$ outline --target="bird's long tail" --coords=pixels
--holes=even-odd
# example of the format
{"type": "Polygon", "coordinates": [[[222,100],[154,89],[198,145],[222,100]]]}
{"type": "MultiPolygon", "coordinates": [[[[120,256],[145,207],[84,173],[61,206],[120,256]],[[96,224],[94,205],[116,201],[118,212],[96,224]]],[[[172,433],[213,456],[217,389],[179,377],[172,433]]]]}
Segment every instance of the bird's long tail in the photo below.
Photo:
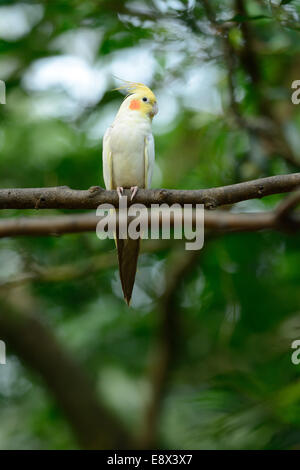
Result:
{"type": "Polygon", "coordinates": [[[136,275],[138,257],[140,249],[140,239],[134,240],[130,238],[125,239],[121,239],[116,235],[116,244],[118,252],[118,256],[119,270],[121,282],[124,298],[129,307],[136,275]]]}

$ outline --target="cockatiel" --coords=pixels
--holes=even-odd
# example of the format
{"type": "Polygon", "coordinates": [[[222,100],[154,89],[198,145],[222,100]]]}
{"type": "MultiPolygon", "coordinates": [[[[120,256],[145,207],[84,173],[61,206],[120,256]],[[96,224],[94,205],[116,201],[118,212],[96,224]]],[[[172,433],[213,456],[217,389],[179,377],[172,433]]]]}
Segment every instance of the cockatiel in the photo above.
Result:
{"type": "MultiPolygon", "coordinates": [[[[158,112],[157,100],[153,92],[146,86],[140,83],[126,82],[127,84],[117,89],[126,89],[128,93],[121,105],[113,123],[106,131],[103,140],[103,173],[105,185],[108,190],[116,189],[120,198],[124,188],[130,188],[132,201],[139,188],[150,188],[155,157],[154,140],[151,130],[152,119],[158,112]]],[[[125,301],[130,304],[137,266],[137,262],[140,246],[140,239],[135,240],[129,239],[120,239],[116,234],[116,242],[118,253],[119,268],[121,283],[125,301]]]]}

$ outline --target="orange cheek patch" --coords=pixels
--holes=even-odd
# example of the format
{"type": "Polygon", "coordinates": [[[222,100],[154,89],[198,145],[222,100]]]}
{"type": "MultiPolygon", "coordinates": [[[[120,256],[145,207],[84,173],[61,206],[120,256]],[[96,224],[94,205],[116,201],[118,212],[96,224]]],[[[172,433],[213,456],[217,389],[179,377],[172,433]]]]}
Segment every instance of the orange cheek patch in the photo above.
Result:
{"type": "Polygon", "coordinates": [[[140,102],[138,101],[140,100],[133,99],[130,104],[129,108],[132,110],[139,110],[141,106],[140,102]]]}

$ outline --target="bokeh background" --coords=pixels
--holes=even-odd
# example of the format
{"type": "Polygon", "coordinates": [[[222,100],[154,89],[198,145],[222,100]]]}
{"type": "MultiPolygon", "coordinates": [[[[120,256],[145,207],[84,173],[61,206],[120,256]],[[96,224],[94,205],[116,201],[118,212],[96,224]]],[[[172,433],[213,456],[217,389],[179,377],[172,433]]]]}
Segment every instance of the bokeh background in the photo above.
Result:
{"type": "MultiPolygon", "coordinates": [[[[0,365],[0,449],[150,448],[215,449],[291,449],[300,447],[300,367],[291,363],[291,341],[300,338],[300,265],[299,236],[273,232],[208,235],[203,251],[185,252],[183,240],[144,241],[130,310],[122,299],[113,240],[99,241],[94,233],[46,237],[2,238],[0,245],[0,338],[7,342],[7,365],[0,365]]],[[[123,97],[118,91],[110,91],[121,83],[114,77],[147,83],[157,94],[160,111],[153,124],[156,146],[156,166],[152,187],[187,189],[214,187],[277,174],[300,171],[300,106],[291,104],[291,83],[300,78],[299,1],[274,0],[168,1],[69,0],[31,1],[0,1],[0,78],[6,82],[6,105],[0,105],[0,188],[64,186],[81,189],[102,184],[101,139],[106,128],[112,121],[123,97]]],[[[238,204],[231,210],[248,212],[273,208],[283,196],[271,196],[238,204]]],[[[1,217],[56,214],[64,211],[10,211],[1,211],[1,217]]]]}

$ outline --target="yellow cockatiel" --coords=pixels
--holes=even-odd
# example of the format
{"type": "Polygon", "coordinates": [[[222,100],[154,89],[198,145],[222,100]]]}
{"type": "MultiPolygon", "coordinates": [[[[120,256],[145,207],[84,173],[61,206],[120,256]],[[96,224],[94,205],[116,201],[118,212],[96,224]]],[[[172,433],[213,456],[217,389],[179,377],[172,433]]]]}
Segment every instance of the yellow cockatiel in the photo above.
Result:
{"type": "MultiPolygon", "coordinates": [[[[156,97],[148,87],[140,83],[128,83],[118,89],[126,89],[129,93],[122,103],[113,123],[106,131],[103,140],[103,173],[106,189],[116,189],[120,198],[124,188],[131,188],[131,199],[133,199],[139,187],[144,188],[150,188],[155,156],[154,141],[151,129],[152,120],[158,110],[156,97]]],[[[120,276],[125,301],[129,305],[134,284],[140,244],[140,239],[134,240],[129,238],[121,239],[116,236],[120,276]]]]}

